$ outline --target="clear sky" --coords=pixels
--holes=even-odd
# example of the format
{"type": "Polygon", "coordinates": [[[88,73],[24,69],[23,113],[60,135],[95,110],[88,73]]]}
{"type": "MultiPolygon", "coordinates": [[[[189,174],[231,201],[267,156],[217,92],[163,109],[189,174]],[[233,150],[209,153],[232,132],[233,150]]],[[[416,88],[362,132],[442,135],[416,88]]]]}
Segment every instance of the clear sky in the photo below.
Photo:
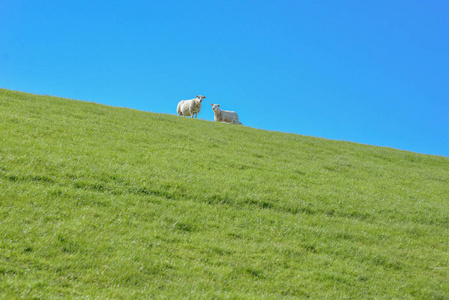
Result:
{"type": "Polygon", "coordinates": [[[196,1],[122,1],[0,0],[0,87],[32,93],[57,96],[166,114],[176,114],[177,101],[201,94],[206,96],[199,119],[214,120],[210,103],[221,104],[222,109],[237,111],[243,124],[255,128],[383,146],[422,153],[449,156],[449,1],[445,0],[379,0],[373,1],[345,0],[290,0],[268,1],[262,0],[196,1]]]}

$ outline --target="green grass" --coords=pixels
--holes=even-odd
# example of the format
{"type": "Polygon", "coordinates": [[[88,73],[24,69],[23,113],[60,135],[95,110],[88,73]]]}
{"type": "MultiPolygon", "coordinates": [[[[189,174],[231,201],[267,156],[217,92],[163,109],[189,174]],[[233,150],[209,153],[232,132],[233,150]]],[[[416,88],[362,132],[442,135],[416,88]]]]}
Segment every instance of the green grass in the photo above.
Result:
{"type": "Polygon", "coordinates": [[[384,148],[256,129],[108,106],[47,96],[41,96],[0,89],[0,298],[116,298],[268,299],[279,298],[386,298],[449,299],[449,158],[424,155],[384,148]]]}

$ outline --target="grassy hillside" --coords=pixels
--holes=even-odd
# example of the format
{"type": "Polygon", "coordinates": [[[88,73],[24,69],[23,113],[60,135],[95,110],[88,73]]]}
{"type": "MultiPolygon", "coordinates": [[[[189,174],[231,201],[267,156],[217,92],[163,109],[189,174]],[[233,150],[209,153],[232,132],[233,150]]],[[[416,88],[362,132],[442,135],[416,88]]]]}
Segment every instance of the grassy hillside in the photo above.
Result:
{"type": "Polygon", "coordinates": [[[256,129],[113,107],[46,96],[40,96],[0,89],[0,298],[164,298],[222,299],[299,298],[402,298],[449,299],[449,158],[423,155],[390,149],[256,129]]]}

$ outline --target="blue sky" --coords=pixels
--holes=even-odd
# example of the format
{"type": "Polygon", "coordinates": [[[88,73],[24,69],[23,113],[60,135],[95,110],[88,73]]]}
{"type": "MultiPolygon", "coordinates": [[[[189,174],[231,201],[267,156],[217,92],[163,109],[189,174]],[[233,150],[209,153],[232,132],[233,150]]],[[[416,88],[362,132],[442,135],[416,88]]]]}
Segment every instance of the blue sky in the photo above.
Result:
{"type": "Polygon", "coordinates": [[[213,121],[213,114],[210,103],[218,103],[224,109],[237,111],[243,124],[255,128],[389,147],[421,153],[449,156],[449,1],[350,1],[250,1],[244,0],[232,1],[46,1],[0,0],[0,87],[32,93],[51,95],[166,114],[176,114],[177,101],[201,94],[207,97],[198,118],[213,121]]]}

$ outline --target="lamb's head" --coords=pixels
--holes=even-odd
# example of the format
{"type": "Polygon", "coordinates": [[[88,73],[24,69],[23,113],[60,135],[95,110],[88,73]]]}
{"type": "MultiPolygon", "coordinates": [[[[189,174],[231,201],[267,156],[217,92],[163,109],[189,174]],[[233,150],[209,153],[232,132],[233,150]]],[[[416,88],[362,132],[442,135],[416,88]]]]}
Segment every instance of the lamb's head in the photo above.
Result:
{"type": "Polygon", "coordinates": [[[202,100],[206,98],[206,96],[198,95],[196,95],[197,99],[201,102],[202,102],[202,100]]]}
{"type": "Polygon", "coordinates": [[[213,104],[211,103],[212,108],[214,112],[216,112],[220,111],[220,105],[216,104],[213,104]]]}

